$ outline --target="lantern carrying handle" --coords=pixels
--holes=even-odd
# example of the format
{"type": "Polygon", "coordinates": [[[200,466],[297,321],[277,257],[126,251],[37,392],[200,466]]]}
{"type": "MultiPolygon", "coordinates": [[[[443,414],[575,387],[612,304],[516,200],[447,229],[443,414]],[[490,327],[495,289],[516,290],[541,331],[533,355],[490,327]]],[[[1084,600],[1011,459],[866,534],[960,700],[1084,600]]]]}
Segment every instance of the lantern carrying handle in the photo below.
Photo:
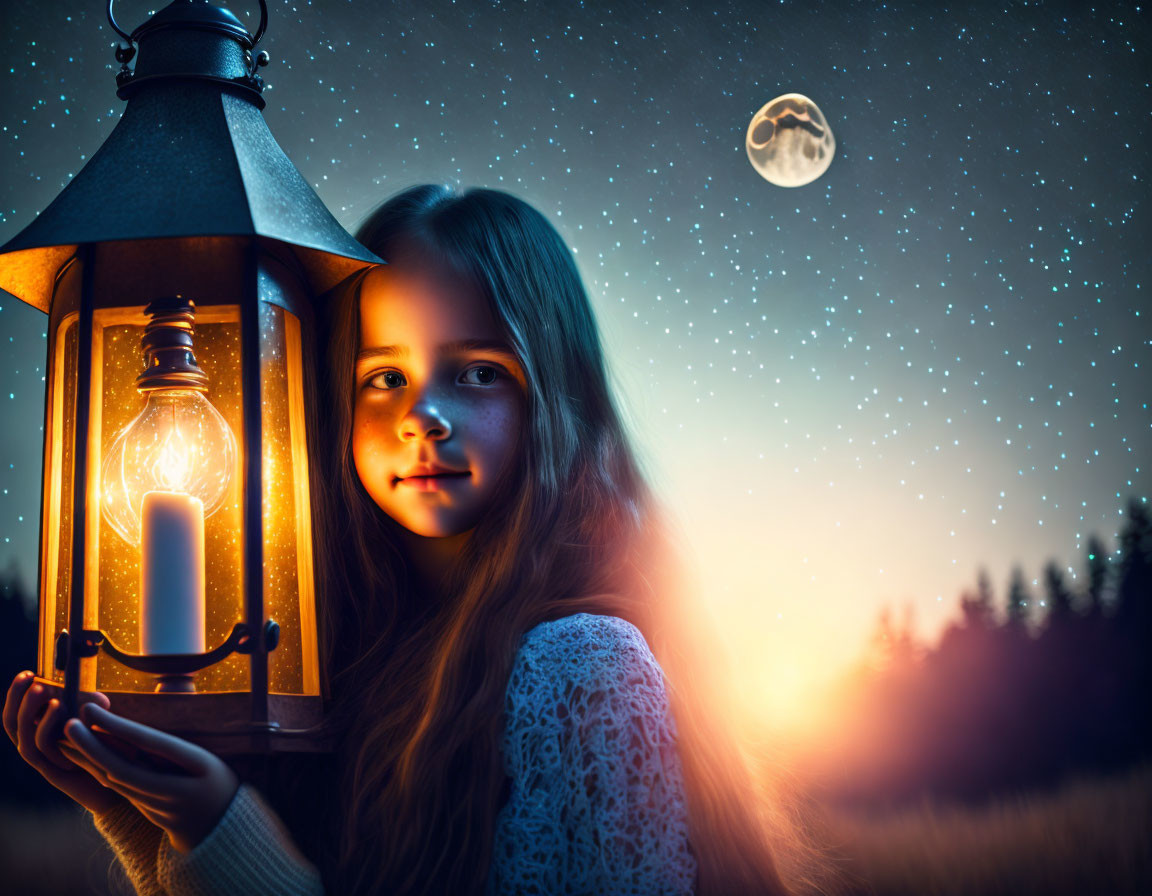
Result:
{"type": "Polygon", "coordinates": [[[260,24],[256,32],[253,36],[253,48],[257,45],[263,36],[267,28],[268,12],[266,0],[259,0],[261,11],[261,17],[260,24]]]}
{"type": "Polygon", "coordinates": [[[107,16],[111,26],[115,32],[121,36],[124,40],[130,44],[132,43],[131,35],[123,30],[117,23],[114,16],[113,9],[114,0],[108,0],[107,7],[107,16]]]}
{"type": "MultiPolygon", "coordinates": [[[[252,38],[253,47],[258,44],[266,31],[268,18],[268,12],[266,0],[259,0],[261,15],[260,24],[252,38]]],[[[107,16],[113,30],[123,38],[129,44],[133,43],[131,35],[123,30],[117,23],[115,19],[113,10],[114,0],[108,0],[107,7],[107,16]]]]}

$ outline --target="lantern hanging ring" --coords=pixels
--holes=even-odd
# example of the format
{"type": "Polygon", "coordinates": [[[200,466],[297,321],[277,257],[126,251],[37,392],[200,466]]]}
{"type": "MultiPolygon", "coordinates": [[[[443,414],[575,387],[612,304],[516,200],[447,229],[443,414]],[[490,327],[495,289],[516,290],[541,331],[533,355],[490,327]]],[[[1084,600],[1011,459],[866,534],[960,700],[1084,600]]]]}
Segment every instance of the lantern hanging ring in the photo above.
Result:
{"type": "MultiPolygon", "coordinates": [[[[268,18],[268,12],[266,0],[259,0],[261,15],[260,23],[255,33],[251,38],[253,48],[260,42],[266,30],[268,18]]],[[[134,42],[131,35],[123,30],[116,22],[113,10],[114,0],[108,0],[107,7],[107,17],[112,28],[130,47],[134,42]]]]}
{"type": "Polygon", "coordinates": [[[107,16],[111,26],[115,32],[121,36],[127,42],[131,43],[131,36],[122,29],[117,23],[114,16],[113,9],[114,0],[108,0],[107,7],[107,16]]]}
{"type": "Polygon", "coordinates": [[[253,37],[253,47],[259,44],[266,30],[268,14],[266,0],[259,0],[261,11],[261,20],[257,30],[253,37]]]}

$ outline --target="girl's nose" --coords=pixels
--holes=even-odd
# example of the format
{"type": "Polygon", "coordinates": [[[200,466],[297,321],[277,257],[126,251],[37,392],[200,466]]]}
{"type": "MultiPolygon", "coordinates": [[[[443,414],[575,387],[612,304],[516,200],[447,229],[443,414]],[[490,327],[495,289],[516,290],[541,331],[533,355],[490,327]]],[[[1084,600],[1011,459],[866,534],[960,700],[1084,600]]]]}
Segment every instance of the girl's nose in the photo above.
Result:
{"type": "Polygon", "coordinates": [[[402,441],[409,441],[415,439],[426,439],[443,440],[448,438],[451,434],[451,425],[445,416],[437,409],[436,405],[430,402],[423,401],[415,404],[400,422],[399,434],[402,441]]]}

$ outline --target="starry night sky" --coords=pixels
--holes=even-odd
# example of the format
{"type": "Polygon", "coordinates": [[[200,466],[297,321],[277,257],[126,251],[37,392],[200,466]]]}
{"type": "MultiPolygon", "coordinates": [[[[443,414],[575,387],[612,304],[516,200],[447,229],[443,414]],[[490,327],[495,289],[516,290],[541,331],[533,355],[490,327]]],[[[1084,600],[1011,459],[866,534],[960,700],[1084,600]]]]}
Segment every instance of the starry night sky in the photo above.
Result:
{"type": "MultiPolygon", "coordinates": [[[[623,404],[652,480],[675,509],[694,546],[704,594],[763,713],[784,716],[864,645],[881,607],[911,607],[922,635],[934,636],[984,566],[1001,601],[1013,565],[1037,582],[1050,559],[1080,578],[1088,535],[1098,533],[1113,552],[1128,499],[1148,500],[1150,448],[1149,129],[1152,118],[1148,11],[1128,4],[978,3],[943,9],[928,4],[768,3],[364,2],[271,0],[266,118],[275,137],[349,230],[377,203],[404,186],[429,181],[507,189],[543,209],[572,246],[594,300],[623,404]],[[817,103],[837,138],[836,157],[823,177],[799,189],[776,188],[754,172],[744,151],[747,122],[764,103],[788,91],[817,103]]],[[[46,206],[112,130],[124,105],[115,96],[112,36],[101,3],[5,0],[0,91],[0,241],[9,239],[46,206]]],[[[0,293],[0,569],[14,560],[27,584],[35,582],[46,317],[0,293]]],[[[153,7],[123,1],[117,18],[130,31],[153,7]]],[[[229,4],[255,30],[256,2],[229,4]]]]}

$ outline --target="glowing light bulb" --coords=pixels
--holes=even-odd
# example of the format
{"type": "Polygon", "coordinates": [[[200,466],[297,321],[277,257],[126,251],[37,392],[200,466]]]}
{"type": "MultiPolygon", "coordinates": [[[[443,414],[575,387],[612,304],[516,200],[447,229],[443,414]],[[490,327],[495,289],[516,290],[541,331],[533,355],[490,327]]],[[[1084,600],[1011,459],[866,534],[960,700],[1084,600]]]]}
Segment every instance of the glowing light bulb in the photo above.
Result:
{"type": "Polygon", "coordinates": [[[153,477],[169,491],[186,491],[190,464],[189,459],[189,452],[178,427],[174,425],[169,431],[165,438],[164,444],[153,470],[153,477]]]}
{"type": "Polygon", "coordinates": [[[174,388],[149,391],[144,409],[116,438],[103,463],[101,478],[101,506],[104,517],[127,542],[136,546],[141,540],[141,510],[145,493],[152,491],[183,493],[199,499],[203,505],[203,514],[206,518],[222,506],[235,472],[237,450],[235,436],[221,414],[199,390],[174,388]]]}

